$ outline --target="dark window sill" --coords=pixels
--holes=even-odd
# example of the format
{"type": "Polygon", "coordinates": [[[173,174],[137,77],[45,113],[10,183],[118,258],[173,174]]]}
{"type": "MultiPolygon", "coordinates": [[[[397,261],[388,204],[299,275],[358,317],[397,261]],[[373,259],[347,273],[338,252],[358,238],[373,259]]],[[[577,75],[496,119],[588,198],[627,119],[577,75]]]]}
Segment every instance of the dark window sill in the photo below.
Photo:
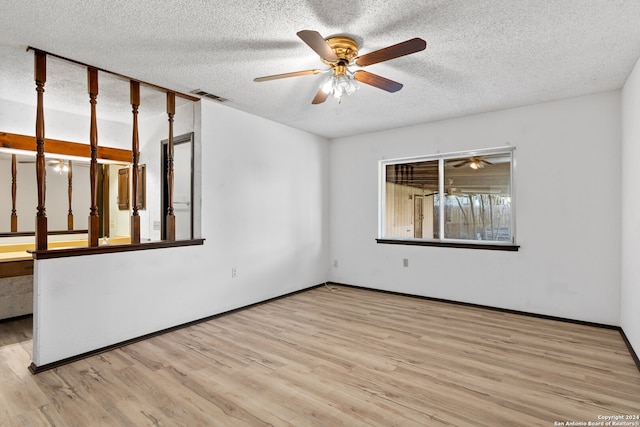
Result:
{"type": "Polygon", "coordinates": [[[476,249],[485,250],[510,251],[518,251],[520,246],[511,244],[497,244],[475,243],[444,242],[440,241],[416,240],[406,240],[384,239],[376,239],[377,243],[382,244],[410,245],[419,246],[445,247],[448,248],[476,249]]]}
{"type": "Polygon", "coordinates": [[[69,257],[90,255],[146,250],[190,246],[203,245],[205,239],[194,239],[190,240],[170,241],[160,241],[135,244],[111,245],[106,245],[95,247],[83,247],[65,248],[33,251],[29,251],[32,255],[34,259],[45,259],[69,257]]]}

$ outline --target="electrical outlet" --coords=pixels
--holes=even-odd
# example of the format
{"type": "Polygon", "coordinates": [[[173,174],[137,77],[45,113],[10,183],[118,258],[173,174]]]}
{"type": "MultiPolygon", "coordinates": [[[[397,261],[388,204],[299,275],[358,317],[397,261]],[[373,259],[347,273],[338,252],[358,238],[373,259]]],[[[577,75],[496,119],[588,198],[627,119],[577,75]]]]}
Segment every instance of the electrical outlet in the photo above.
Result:
{"type": "Polygon", "coordinates": [[[403,261],[403,267],[407,267],[409,266],[409,262],[408,258],[404,258],[403,261]]]}
{"type": "Polygon", "coordinates": [[[334,260],[333,264],[334,268],[337,268],[338,266],[338,260],[334,260]]]}
{"type": "Polygon", "coordinates": [[[156,230],[160,230],[161,226],[161,222],[159,221],[153,221],[153,229],[156,230]]]}
{"type": "Polygon", "coordinates": [[[232,267],[231,273],[231,277],[233,278],[237,278],[237,269],[236,267],[232,267]]]}

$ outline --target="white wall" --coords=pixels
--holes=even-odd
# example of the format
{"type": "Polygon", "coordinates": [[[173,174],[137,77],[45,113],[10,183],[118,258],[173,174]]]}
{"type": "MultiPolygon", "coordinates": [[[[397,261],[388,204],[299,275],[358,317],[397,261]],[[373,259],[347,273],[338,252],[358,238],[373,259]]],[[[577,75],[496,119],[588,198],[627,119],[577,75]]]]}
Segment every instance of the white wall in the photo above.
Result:
{"type": "MultiPolygon", "coordinates": [[[[47,138],[63,140],[80,143],[89,144],[90,119],[86,116],[59,111],[47,107],[47,91],[44,97],[45,113],[45,151],[47,138]]],[[[0,132],[16,133],[26,135],[35,135],[35,107],[6,100],[0,98],[0,132]]],[[[131,124],[126,124],[100,118],[99,106],[97,123],[99,143],[100,146],[125,149],[131,149],[131,124]]],[[[89,105],[87,97],[87,113],[89,113],[89,105]]]]}
{"type": "MultiPolygon", "coordinates": [[[[161,240],[161,229],[154,229],[154,222],[162,224],[161,187],[162,179],[161,175],[162,171],[161,158],[162,141],[168,139],[168,123],[166,113],[154,116],[146,116],[141,113],[140,128],[140,155],[139,164],[146,164],[146,209],[139,211],[141,226],[141,241],[149,240],[154,241],[161,240]]],[[[193,132],[195,128],[199,125],[200,103],[189,102],[177,106],[174,121],[174,137],[193,132]]],[[[201,156],[194,156],[194,170],[199,171],[201,156]]],[[[198,182],[196,188],[193,194],[200,194],[198,182]]],[[[194,227],[194,236],[198,238],[199,234],[194,227]]],[[[199,203],[194,203],[194,209],[199,207],[199,203]]],[[[194,146],[198,144],[194,140],[194,146]]]]}
{"type": "Polygon", "coordinates": [[[330,173],[330,261],[338,260],[338,266],[331,269],[330,280],[337,282],[606,324],[618,325],[620,321],[620,172],[620,93],[615,91],[554,102],[335,140],[331,142],[330,173]],[[521,247],[519,252],[512,252],[377,244],[378,198],[378,160],[502,146],[507,144],[516,146],[517,242],[521,247]],[[409,258],[409,268],[403,268],[402,258],[409,258]]]}
{"type": "Polygon", "coordinates": [[[325,282],[328,262],[328,173],[329,143],[324,139],[206,101],[202,101],[202,235],[206,240],[204,246],[197,246],[35,261],[34,363],[39,366],[151,332],[251,304],[325,282]],[[231,270],[236,267],[237,277],[231,278],[231,270]]]}
{"type": "Polygon", "coordinates": [[[640,171],[637,162],[640,156],[640,64],[639,60],[627,81],[622,91],[622,207],[622,266],[621,325],[628,339],[633,346],[637,354],[640,354],[640,272],[637,265],[640,254],[640,171]]]}

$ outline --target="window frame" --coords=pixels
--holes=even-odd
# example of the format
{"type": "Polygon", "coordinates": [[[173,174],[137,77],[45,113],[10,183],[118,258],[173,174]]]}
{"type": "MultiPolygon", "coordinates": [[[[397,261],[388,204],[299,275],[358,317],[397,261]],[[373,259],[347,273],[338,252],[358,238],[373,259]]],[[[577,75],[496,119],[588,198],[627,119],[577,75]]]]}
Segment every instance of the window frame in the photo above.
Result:
{"type": "Polygon", "coordinates": [[[398,244],[424,246],[434,246],[514,251],[518,251],[516,227],[516,180],[515,176],[516,166],[516,147],[509,146],[498,147],[418,156],[379,160],[378,165],[378,223],[377,242],[387,244],[398,244]],[[444,171],[445,161],[480,156],[498,155],[499,154],[510,155],[510,231],[511,237],[510,241],[479,240],[447,238],[444,235],[445,210],[444,195],[445,180],[444,171]],[[438,189],[439,205],[438,238],[414,238],[389,237],[385,236],[386,228],[386,171],[388,165],[404,164],[438,160],[438,189]]]}

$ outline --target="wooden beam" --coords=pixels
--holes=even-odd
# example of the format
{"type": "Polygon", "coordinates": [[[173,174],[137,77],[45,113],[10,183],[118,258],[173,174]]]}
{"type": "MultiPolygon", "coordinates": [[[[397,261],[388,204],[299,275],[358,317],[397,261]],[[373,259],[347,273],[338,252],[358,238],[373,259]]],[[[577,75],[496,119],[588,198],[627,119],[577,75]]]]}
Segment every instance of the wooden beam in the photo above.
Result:
{"type": "MultiPolygon", "coordinates": [[[[50,139],[46,139],[45,155],[55,155],[72,156],[86,158],[91,158],[90,145],[81,143],[62,140],[50,139]]],[[[33,136],[4,132],[0,132],[0,147],[10,149],[33,152],[36,145],[36,138],[33,136]]],[[[123,149],[99,146],[97,155],[97,159],[125,163],[131,163],[132,151],[123,149]]]]}
{"type": "Polygon", "coordinates": [[[47,220],[45,207],[46,191],[45,138],[44,106],[43,102],[44,88],[46,80],[46,54],[40,51],[34,51],[34,77],[36,85],[37,99],[35,132],[36,168],[37,204],[37,208],[35,230],[35,246],[36,250],[46,250],[48,246],[47,241],[47,220]]]}
{"type": "Polygon", "coordinates": [[[97,202],[97,193],[98,171],[97,156],[98,146],[96,100],[98,93],[98,70],[94,68],[88,67],[88,90],[90,101],[91,110],[90,115],[90,174],[90,205],[88,245],[91,247],[97,247],[99,236],[99,218],[97,202]]]}
{"type": "MultiPolygon", "coordinates": [[[[107,73],[116,76],[125,80],[133,80],[132,78],[119,73],[114,72],[106,69],[97,67],[93,67],[88,64],[72,59],[49,52],[48,52],[29,46],[26,50],[32,50],[41,52],[50,56],[56,58],[85,67],[91,67],[101,72],[107,73]]],[[[166,92],[170,91],[170,89],[157,85],[148,82],[137,80],[137,81],[145,86],[149,87],[162,92],[166,92]]],[[[174,94],[179,97],[193,102],[197,102],[200,101],[200,98],[196,96],[178,92],[173,91],[174,94]]]]}

